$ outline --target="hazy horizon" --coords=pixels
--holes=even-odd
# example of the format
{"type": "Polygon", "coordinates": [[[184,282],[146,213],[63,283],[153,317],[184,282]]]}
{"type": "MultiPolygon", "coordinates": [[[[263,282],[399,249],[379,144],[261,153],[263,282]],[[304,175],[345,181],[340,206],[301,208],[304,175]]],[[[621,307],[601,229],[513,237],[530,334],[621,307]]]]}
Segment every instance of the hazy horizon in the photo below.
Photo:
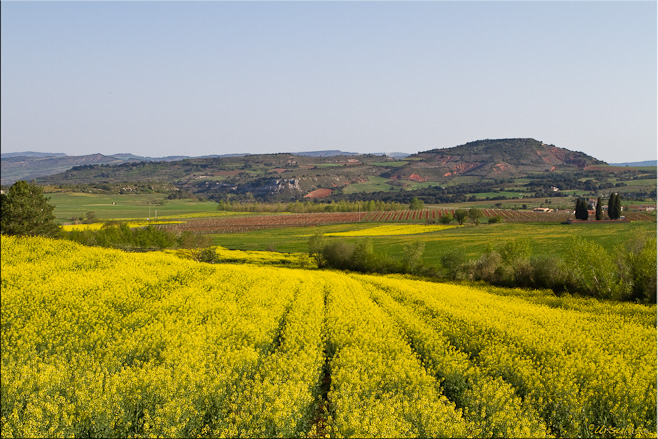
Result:
{"type": "Polygon", "coordinates": [[[481,139],[532,138],[613,163],[656,160],[657,133],[657,85],[656,2],[190,2],[9,2],[1,2],[2,16],[2,153],[32,151],[74,155],[127,153],[152,157],[337,150],[361,153],[416,152],[456,146],[481,139]]]}

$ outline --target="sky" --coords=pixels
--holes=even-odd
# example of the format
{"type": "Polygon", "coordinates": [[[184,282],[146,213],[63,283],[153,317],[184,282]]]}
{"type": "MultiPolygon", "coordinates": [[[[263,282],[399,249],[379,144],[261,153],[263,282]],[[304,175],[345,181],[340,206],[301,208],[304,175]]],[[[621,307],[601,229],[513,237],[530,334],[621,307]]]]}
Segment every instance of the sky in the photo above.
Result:
{"type": "Polygon", "coordinates": [[[415,152],[455,146],[482,139],[527,137],[588,154],[610,163],[657,159],[657,2],[537,1],[307,2],[39,2],[1,1],[1,152],[59,152],[71,155],[128,153],[151,156],[295,152],[333,149],[364,153],[415,152]]]}

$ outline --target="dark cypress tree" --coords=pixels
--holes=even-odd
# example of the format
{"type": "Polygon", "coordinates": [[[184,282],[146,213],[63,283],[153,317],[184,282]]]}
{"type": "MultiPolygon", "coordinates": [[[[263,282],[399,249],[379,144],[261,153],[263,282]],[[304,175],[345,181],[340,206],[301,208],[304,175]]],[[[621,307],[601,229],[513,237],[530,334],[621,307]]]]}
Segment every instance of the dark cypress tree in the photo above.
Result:
{"type": "Polygon", "coordinates": [[[617,219],[621,218],[621,198],[618,193],[615,196],[615,219],[617,219]]]}
{"type": "Polygon", "coordinates": [[[597,199],[596,210],[595,215],[595,219],[598,221],[602,219],[602,204],[601,206],[602,201],[600,195],[597,199]]]}
{"type": "Polygon", "coordinates": [[[575,211],[575,215],[576,219],[583,220],[587,220],[589,215],[588,211],[588,207],[587,203],[583,198],[579,198],[576,202],[575,211]]]}
{"type": "Polygon", "coordinates": [[[608,207],[608,215],[610,219],[616,219],[614,216],[614,211],[615,199],[617,195],[616,193],[611,193],[609,198],[608,207]]]}

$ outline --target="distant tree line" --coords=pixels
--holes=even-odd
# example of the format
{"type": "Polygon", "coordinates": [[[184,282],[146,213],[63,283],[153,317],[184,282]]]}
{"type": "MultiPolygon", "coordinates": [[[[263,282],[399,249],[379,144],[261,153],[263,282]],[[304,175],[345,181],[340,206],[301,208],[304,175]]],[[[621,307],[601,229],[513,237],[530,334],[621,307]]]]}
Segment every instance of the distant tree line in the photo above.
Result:
{"type": "Polygon", "coordinates": [[[284,203],[280,202],[276,203],[268,203],[255,201],[247,202],[218,200],[218,210],[222,211],[243,212],[274,212],[310,213],[333,212],[348,212],[389,211],[405,210],[407,206],[394,202],[387,202],[371,200],[358,202],[341,201],[337,202],[307,201],[299,201],[284,203]]]}

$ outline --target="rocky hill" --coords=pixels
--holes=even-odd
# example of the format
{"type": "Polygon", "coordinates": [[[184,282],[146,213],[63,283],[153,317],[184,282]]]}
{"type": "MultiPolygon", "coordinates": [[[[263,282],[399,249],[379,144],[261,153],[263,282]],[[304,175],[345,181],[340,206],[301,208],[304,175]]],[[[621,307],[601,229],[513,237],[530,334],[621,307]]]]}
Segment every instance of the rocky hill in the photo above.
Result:
{"type": "MultiPolygon", "coordinates": [[[[130,184],[145,187],[152,183],[176,188],[183,193],[192,193],[215,199],[224,198],[274,200],[345,196],[365,192],[395,192],[401,189],[411,190],[462,184],[493,185],[500,181],[530,176],[535,179],[554,180],[553,176],[573,175],[596,167],[599,171],[607,164],[586,154],[551,145],[532,139],[501,139],[497,140],[481,140],[450,148],[429,150],[400,159],[378,155],[335,155],[340,151],[328,151],[318,155],[274,154],[175,159],[150,161],[140,157],[127,155],[103,156],[99,154],[81,158],[76,166],[58,174],[45,176],[38,179],[41,184],[61,185],[75,189],[130,190],[130,184]],[[99,164],[93,160],[106,160],[99,164]]],[[[5,163],[27,160],[20,157],[3,160],[3,183],[5,183],[5,163]]],[[[53,165],[67,157],[34,158],[34,160],[51,160],[53,165]]]]}
{"type": "Polygon", "coordinates": [[[490,140],[486,139],[472,142],[451,148],[430,150],[413,155],[408,158],[415,161],[390,173],[389,177],[398,179],[411,178],[420,179],[424,181],[446,181],[458,176],[466,176],[480,178],[494,178],[517,177],[525,175],[558,171],[573,171],[595,165],[606,165],[602,161],[581,152],[577,152],[547,144],[533,139],[508,139],[490,140]]]}

